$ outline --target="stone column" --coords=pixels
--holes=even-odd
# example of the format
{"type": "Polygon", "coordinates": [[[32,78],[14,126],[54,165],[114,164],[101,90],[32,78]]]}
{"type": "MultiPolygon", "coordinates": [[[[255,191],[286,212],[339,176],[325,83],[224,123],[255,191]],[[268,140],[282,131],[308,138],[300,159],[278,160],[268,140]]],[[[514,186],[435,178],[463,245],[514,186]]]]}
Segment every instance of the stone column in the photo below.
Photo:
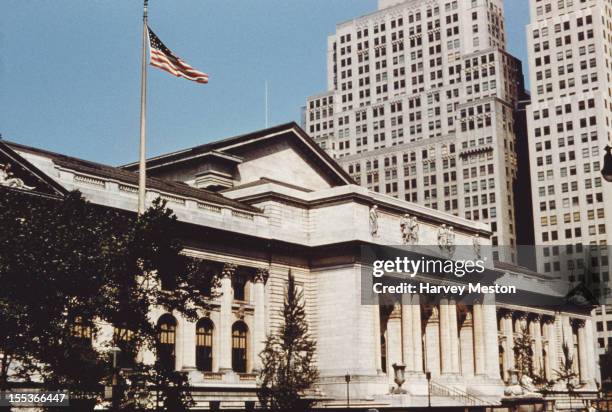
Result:
{"type": "Polygon", "coordinates": [[[179,370],[196,370],[196,355],[195,351],[196,345],[196,331],[195,324],[189,321],[182,316],[178,314],[177,324],[178,322],[177,335],[177,364],[179,370]]]}
{"type": "Polygon", "coordinates": [[[471,313],[468,311],[466,314],[459,333],[461,369],[460,372],[463,377],[470,377],[474,375],[474,360],[475,350],[473,338],[474,331],[473,330],[473,322],[471,313]]]}
{"type": "Polygon", "coordinates": [[[406,367],[406,371],[415,371],[414,356],[414,344],[412,335],[413,331],[413,316],[411,304],[412,295],[408,294],[404,294],[402,297],[401,318],[402,323],[401,327],[402,333],[402,353],[403,362],[406,367]]]}
{"type": "Polygon", "coordinates": [[[543,318],[542,330],[543,338],[543,369],[544,377],[551,381],[550,357],[549,344],[549,326],[545,318],[543,318]]]}
{"type": "Polygon", "coordinates": [[[259,355],[264,348],[266,336],[265,323],[265,290],[264,292],[265,283],[269,275],[268,269],[258,269],[254,277],[254,281],[252,287],[252,303],[254,307],[253,330],[253,351],[252,355],[253,363],[253,370],[257,371],[261,370],[261,360],[259,355]]]}
{"type": "Polygon", "coordinates": [[[579,368],[580,382],[587,383],[590,379],[589,373],[588,356],[589,348],[588,348],[585,324],[585,320],[575,320],[575,326],[577,327],[578,343],[578,364],[579,368]]]}
{"type": "Polygon", "coordinates": [[[543,346],[541,328],[541,316],[537,314],[532,315],[530,325],[531,327],[530,334],[533,340],[534,362],[533,364],[536,374],[540,374],[544,370],[543,359],[543,346]]]}
{"type": "Polygon", "coordinates": [[[450,297],[448,309],[450,341],[451,353],[451,357],[452,373],[458,374],[460,371],[459,342],[458,328],[457,317],[457,309],[455,299],[450,297]]]}
{"type": "Polygon", "coordinates": [[[555,317],[547,317],[545,320],[545,329],[547,342],[546,347],[547,352],[545,360],[546,364],[546,377],[550,380],[554,379],[554,371],[558,369],[557,338],[557,334],[555,324],[555,317]]]}
{"type": "Polygon", "coordinates": [[[377,372],[380,373],[382,372],[382,364],[381,360],[382,354],[381,349],[381,335],[380,312],[380,307],[378,297],[376,294],[374,303],[372,306],[373,318],[374,322],[375,344],[375,357],[376,355],[375,363],[377,372]]]}
{"type": "Polygon", "coordinates": [[[527,321],[528,317],[526,313],[522,312],[516,318],[514,331],[515,329],[515,335],[517,334],[521,334],[525,333],[529,334],[528,323],[527,321]]]}
{"type": "Polygon", "coordinates": [[[486,370],[487,376],[491,379],[499,381],[500,377],[499,368],[499,354],[498,341],[497,318],[494,294],[485,294],[483,300],[483,309],[485,344],[486,370]]]}
{"type": "Polygon", "coordinates": [[[503,334],[505,338],[504,368],[504,377],[508,378],[509,371],[515,369],[514,339],[513,323],[513,312],[508,310],[503,314],[502,322],[503,326],[503,334]]]}
{"type": "Polygon", "coordinates": [[[387,376],[388,374],[390,384],[393,385],[394,381],[394,371],[393,364],[402,364],[402,321],[401,304],[396,303],[389,317],[387,324],[387,376]]]}
{"type": "Polygon", "coordinates": [[[438,306],[431,306],[431,313],[427,321],[425,329],[425,345],[424,345],[426,364],[426,370],[431,372],[433,376],[438,376],[440,373],[440,339],[439,330],[440,318],[438,306]]]}
{"type": "MultiPolygon", "coordinates": [[[[440,343],[439,347],[441,368],[441,374],[448,374],[453,372],[453,365],[451,335],[450,327],[449,304],[447,298],[441,298],[439,306],[439,329],[440,343]]],[[[429,344],[427,349],[430,349],[429,344]]]]}
{"type": "MultiPolygon", "coordinates": [[[[593,326],[592,318],[587,318],[585,322],[585,330],[587,345],[587,353],[597,353],[598,347],[595,346],[594,336],[597,336],[593,326]]],[[[597,363],[598,359],[596,356],[589,356],[589,376],[592,383],[598,375],[597,363]]]]}
{"type": "Polygon", "coordinates": [[[413,295],[411,308],[412,314],[412,340],[414,360],[414,370],[417,372],[423,372],[423,348],[421,312],[420,299],[419,295],[413,295]]]}
{"type": "Polygon", "coordinates": [[[233,264],[226,263],[223,268],[221,275],[221,291],[222,295],[220,298],[219,337],[219,371],[223,372],[232,371],[232,314],[233,292],[231,278],[234,274],[237,266],[233,264]]]}
{"type": "Polygon", "coordinates": [[[474,352],[474,367],[476,375],[485,375],[486,371],[485,354],[484,324],[483,311],[483,307],[482,302],[475,302],[473,306],[473,330],[474,352]]]}

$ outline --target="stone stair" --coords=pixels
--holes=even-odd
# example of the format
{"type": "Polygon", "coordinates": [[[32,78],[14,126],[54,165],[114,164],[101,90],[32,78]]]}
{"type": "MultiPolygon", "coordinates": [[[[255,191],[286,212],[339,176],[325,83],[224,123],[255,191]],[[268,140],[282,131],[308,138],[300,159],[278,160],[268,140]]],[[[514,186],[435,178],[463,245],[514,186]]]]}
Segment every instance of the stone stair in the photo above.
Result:
{"type": "Polygon", "coordinates": [[[458,404],[464,406],[500,406],[499,402],[495,400],[488,400],[480,398],[456,388],[443,385],[437,382],[432,381],[430,384],[430,388],[432,400],[432,406],[439,405],[442,403],[446,406],[454,405],[458,404]]]}

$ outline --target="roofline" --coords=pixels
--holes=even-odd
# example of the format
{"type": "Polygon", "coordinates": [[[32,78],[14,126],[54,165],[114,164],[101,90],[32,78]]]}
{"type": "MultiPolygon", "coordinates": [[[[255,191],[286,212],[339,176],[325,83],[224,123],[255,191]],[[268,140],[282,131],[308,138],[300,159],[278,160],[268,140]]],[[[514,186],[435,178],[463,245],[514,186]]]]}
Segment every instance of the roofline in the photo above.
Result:
{"type": "MultiPolygon", "coordinates": [[[[277,129],[285,129],[293,123],[295,122],[286,123],[266,129],[262,129],[254,132],[238,135],[218,140],[214,140],[209,143],[199,145],[182,149],[152,157],[146,159],[147,163],[153,162],[170,157],[181,155],[181,154],[191,152],[198,149],[203,149],[209,147],[213,150],[215,149],[211,146],[222,144],[225,142],[231,142],[232,140],[245,139],[249,138],[251,136],[259,134],[265,131],[271,131],[277,129]]],[[[128,169],[137,167],[140,162],[133,162],[118,166],[119,168],[128,169]]],[[[202,152],[201,154],[206,153],[202,152]]]]}
{"type": "MultiPolygon", "coordinates": [[[[146,160],[148,170],[150,170],[199,158],[212,151],[223,151],[256,141],[268,139],[292,131],[299,137],[301,141],[316,153],[322,162],[335,172],[336,176],[345,184],[356,184],[352,178],[340,165],[315,143],[313,139],[295,122],[290,122],[250,133],[216,141],[210,143],[176,151],[166,154],[153,157],[146,160]]],[[[128,170],[132,170],[138,167],[138,163],[134,162],[119,167],[128,170]]]]}
{"type": "MultiPolygon", "coordinates": [[[[189,199],[256,214],[260,214],[263,212],[258,208],[253,206],[224,196],[220,194],[203,189],[194,188],[182,183],[167,180],[154,177],[147,177],[147,191],[156,191],[168,195],[189,199]],[[192,193],[180,193],[181,190],[198,191],[211,196],[211,198],[199,198],[192,193]],[[168,185],[168,187],[163,188],[159,185],[168,185]],[[185,185],[185,187],[175,186],[172,185],[185,185]]],[[[0,143],[4,143],[9,149],[14,148],[36,155],[48,157],[54,163],[55,167],[71,171],[78,174],[83,174],[129,185],[137,185],[136,181],[129,181],[128,177],[108,176],[97,170],[89,170],[96,168],[115,169],[128,174],[135,175],[134,179],[137,180],[137,174],[129,170],[122,169],[115,166],[89,161],[42,149],[13,142],[2,140],[0,143]],[[80,171],[79,166],[86,169],[80,171]]],[[[52,182],[62,188],[66,194],[68,192],[62,185],[54,181],[52,182]]],[[[52,179],[43,172],[39,170],[39,173],[47,179],[52,179]]],[[[24,159],[24,162],[31,163],[24,159]]]]}
{"type": "Polygon", "coordinates": [[[26,159],[14,150],[12,146],[22,146],[20,144],[5,140],[0,140],[0,150],[13,161],[24,166],[27,170],[33,174],[38,178],[53,188],[58,196],[62,197],[68,194],[68,190],[26,159]]]}

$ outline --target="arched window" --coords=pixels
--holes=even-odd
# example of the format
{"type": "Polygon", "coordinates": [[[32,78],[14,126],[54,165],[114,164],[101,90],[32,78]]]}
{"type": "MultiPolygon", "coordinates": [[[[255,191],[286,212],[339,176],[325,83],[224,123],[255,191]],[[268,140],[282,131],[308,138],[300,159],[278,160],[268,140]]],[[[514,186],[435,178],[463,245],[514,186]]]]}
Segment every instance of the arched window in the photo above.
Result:
{"type": "Polygon", "coordinates": [[[244,322],[238,321],[232,326],[232,369],[236,372],[241,372],[243,373],[247,371],[247,336],[248,328],[244,322]]]}
{"type": "Polygon", "coordinates": [[[133,333],[130,329],[115,327],[113,331],[113,342],[120,350],[117,356],[117,366],[120,368],[133,368],[135,363],[137,349],[134,347],[133,338],[133,333]]]}
{"type": "Polygon", "coordinates": [[[83,317],[77,316],[74,321],[72,325],[72,335],[85,345],[90,345],[92,340],[92,331],[91,324],[83,320],[83,317]]]}
{"type": "Polygon", "coordinates": [[[176,327],[177,323],[175,318],[169,314],[164,314],[159,319],[157,325],[158,331],[157,354],[158,360],[165,368],[173,370],[175,369],[175,355],[176,333],[176,327]]]}
{"type": "Polygon", "coordinates": [[[214,326],[211,320],[207,318],[201,318],[196,325],[196,366],[199,371],[212,371],[213,353],[212,351],[213,347],[213,332],[214,326]]]}

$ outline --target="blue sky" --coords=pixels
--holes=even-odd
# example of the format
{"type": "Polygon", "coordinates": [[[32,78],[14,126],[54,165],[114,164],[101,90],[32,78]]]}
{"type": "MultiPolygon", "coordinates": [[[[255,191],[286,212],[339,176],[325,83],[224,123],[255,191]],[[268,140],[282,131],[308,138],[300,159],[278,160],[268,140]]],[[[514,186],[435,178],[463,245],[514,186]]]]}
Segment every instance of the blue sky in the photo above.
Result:
{"type": "MultiPolygon", "coordinates": [[[[271,125],[296,120],[299,124],[300,110],[307,96],[326,89],[326,36],[335,31],[335,24],[376,10],[376,0],[150,0],[150,25],[165,44],[191,65],[208,73],[211,78],[210,84],[202,85],[176,78],[155,68],[149,68],[148,133],[148,156],[155,155],[258,129],[264,128],[264,81],[269,80],[271,125]]],[[[0,6],[0,132],[6,139],[109,164],[123,164],[137,159],[139,130],[140,56],[142,2],[138,0],[3,0],[0,6]]],[[[522,60],[526,72],[525,26],[528,22],[528,0],[506,0],[506,19],[510,52],[522,60]]]]}

